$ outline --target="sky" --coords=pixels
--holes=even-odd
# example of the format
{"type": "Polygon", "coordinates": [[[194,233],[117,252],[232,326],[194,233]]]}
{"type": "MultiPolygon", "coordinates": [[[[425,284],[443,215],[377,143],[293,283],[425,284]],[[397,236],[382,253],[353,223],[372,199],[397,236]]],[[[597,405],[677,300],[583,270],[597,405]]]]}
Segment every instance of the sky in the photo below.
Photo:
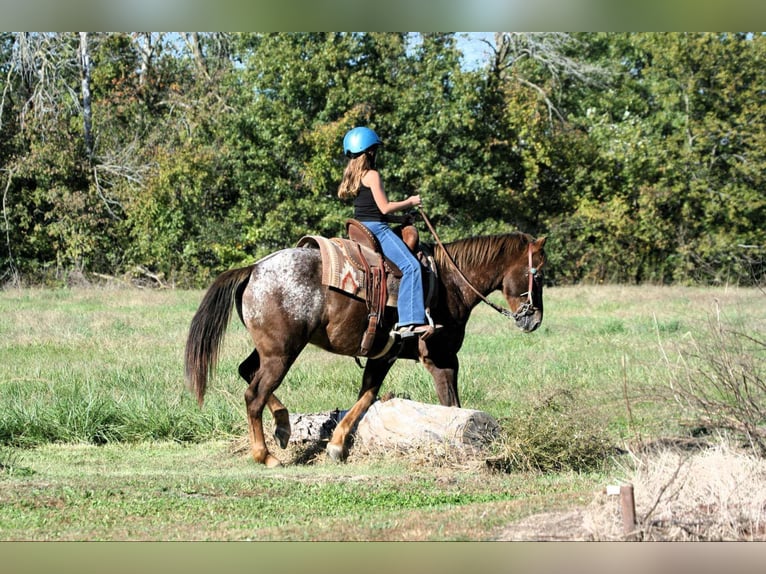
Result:
{"type": "Polygon", "coordinates": [[[465,68],[472,69],[483,66],[487,60],[491,53],[491,48],[486,44],[487,40],[490,44],[494,44],[494,32],[470,32],[466,33],[458,33],[458,46],[463,53],[463,64],[465,68]]]}

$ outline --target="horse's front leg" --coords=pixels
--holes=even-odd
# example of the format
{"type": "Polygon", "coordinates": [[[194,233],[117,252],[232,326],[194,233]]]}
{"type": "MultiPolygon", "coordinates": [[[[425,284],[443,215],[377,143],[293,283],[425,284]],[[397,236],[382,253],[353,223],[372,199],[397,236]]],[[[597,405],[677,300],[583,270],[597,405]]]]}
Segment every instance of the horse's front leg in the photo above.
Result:
{"type": "Polygon", "coordinates": [[[445,352],[430,352],[425,341],[420,341],[420,360],[433,378],[436,392],[441,405],[453,407],[460,407],[460,403],[458,391],[458,382],[459,364],[457,353],[445,352]]]}
{"type": "Polygon", "coordinates": [[[362,385],[356,402],[337,425],[329,442],[326,450],[329,457],[336,462],[344,461],[348,457],[347,438],[357,423],[376,399],[383,381],[393,363],[387,359],[368,359],[364,371],[362,385]]]}
{"type": "Polygon", "coordinates": [[[268,401],[267,405],[275,421],[276,425],[274,432],[274,437],[282,450],[287,447],[291,434],[291,429],[288,410],[275,395],[272,393],[268,401]]]}

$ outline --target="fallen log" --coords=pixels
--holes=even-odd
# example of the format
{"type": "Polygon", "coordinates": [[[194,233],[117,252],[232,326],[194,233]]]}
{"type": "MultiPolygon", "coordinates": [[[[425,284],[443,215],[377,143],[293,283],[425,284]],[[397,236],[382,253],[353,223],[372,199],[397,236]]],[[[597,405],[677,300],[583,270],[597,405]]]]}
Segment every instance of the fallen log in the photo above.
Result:
{"type": "MultiPolygon", "coordinates": [[[[360,421],[354,431],[354,445],[370,448],[409,450],[425,447],[455,448],[470,451],[478,451],[489,445],[499,434],[499,425],[493,417],[483,411],[422,403],[405,399],[393,398],[375,402],[360,421]]],[[[329,440],[335,427],[347,411],[337,410],[318,414],[290,414],[292,432],[291,442],[312,442],[329,440]]]]}

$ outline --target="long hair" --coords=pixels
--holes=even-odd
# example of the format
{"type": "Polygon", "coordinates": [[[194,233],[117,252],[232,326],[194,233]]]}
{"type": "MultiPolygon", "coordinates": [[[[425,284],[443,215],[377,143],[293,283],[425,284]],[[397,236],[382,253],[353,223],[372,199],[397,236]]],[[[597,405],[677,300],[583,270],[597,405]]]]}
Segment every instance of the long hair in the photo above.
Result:
{"type": "Polygon", "coordinates": [[[350,159],[345,169],[342,180],[338,189],[338,197],[345,200],[355,198],[358,194],[362,179],[366,172],[375,168],[375,148],[373,147],[350,159]]]}

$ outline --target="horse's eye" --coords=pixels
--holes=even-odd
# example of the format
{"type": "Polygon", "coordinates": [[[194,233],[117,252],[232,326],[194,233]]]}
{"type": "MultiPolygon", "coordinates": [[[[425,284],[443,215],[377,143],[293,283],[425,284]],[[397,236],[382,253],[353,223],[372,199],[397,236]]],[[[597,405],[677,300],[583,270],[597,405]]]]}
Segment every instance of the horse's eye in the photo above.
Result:
{"type": "Polygon", "coordinates": [[[531,267],[529,271],[532,276],[533,274],[533,276],[537,274],[537,268],[533,267],[531,267]]]}

